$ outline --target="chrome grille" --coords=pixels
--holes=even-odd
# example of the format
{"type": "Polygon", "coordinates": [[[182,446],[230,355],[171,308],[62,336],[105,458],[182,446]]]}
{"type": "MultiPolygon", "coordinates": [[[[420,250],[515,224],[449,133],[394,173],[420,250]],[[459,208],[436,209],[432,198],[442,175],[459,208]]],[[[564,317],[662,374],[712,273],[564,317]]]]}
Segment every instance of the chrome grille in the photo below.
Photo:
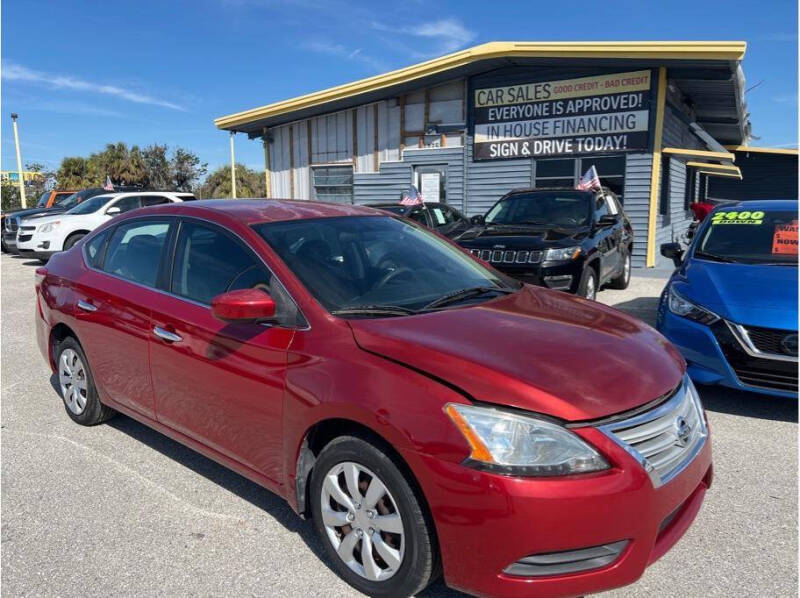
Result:
{"type": "Polygon", "coordinates": [[[20,225],[19,230],[24,231],[35,231],[36,227],[34,226],[21,226],[20,225]]]}
{"type": "Polygon", "coordinates": [[[786,344],[783,340],[792,335],[797,335],[796,331],[774,329],[751,326],[742,326],[746,331],[748,337],[752,344],[760,351],[764,353],[778,354],[797,355],[796,347],[792,352],[786,348],[786,344]]]}
{"type": "Polygon", "coordinates": [[[19,225],[18,218],[10,217],[5,219],[5,227],[7,231],[12,232],[16,232],[19,225]]]}
{"type": "Polygon", "coordinates": [[[651,410],[625,420],[599,426],[599,428],[643,465],[655,487],[665,484],[681,472],[693,460],[704,444],[707,437],[707,430],[699,398],[693,384],[686,378],[676,393],[666,402],[651,410]]]}
{"type": "Polygon", "coordinates": [[[477,257],[485,261],[492,263],[516,264],[537,263],[541,262],[541,251],[537,251],[521,250],[517,251],[513,250],[505,250],[471,249],[470,252],[477,257]]]}

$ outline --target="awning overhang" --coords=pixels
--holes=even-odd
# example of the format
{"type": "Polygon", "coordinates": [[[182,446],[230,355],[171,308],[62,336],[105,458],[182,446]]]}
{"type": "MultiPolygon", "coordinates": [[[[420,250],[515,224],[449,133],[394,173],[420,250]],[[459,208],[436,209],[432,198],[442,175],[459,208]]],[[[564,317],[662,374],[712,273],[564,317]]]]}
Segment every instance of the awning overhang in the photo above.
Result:
{"type": "Polygon", "coordinates": [[[686,164],[687,167],[695,168],[719,172],[735,173],[741,175],[741,171],[737,166],[725,164],[720,164],[703,161],[688,161],[686,164]]]}
{"type": "Polygon", "coordinates": [[[750,152],[754,153],[777,154],[798,156],[799,152],[798,149],[786,148],[777,148],[757,147],[742,145],[726,145],[724,148],[732,152],[750,152]]]}
{"type": "Polygon", "coordinates": [[[740,66],[746,50],[746,43],[737,41],[694,41],[604,42],[490,42],[421,63],[357,81],[217,118],[214,123],[219,129],[245,133],[251,138],[260,137],[264,129],[405,94],[425,86],[431,86],[489,71],[513,66],[552,67],[559,65],[577,68],[652,68],[663,66],[668,69],[668,76],[694,104],[698,123],[722,143],[742,143],[750,132],[743,97],[744,81],[740,66]]]}
{"type": "Polygon", "coordinates": [[[731,178],[735,178],[742,181],[742,176],[740,172],[738,173],[706,170],[700,169],[696,172],[709,176],[716,177],[731,178]]]}
{"type": "Polygon", "coordinates": [[[662,150],[662,153],[679,157],[690,159],[715,160],[724,163],[731,163],[735,161],[735,154],[728,152],[722,152],[677,148],[667,147],[662,150]]]}

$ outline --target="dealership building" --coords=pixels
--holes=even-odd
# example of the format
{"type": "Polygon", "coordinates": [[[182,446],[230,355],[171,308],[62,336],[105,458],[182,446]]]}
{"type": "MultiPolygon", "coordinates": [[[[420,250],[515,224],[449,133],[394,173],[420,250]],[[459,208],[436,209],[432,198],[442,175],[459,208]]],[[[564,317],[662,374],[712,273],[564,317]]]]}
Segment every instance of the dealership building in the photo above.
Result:
{"type": "Polygon", "coordinates": [[[680,236],[691,220],[690,203],[705,196],[711,178],[738,182],[743,176],[731,147],[746,146],[750,135],[741,64],[746,48],[745,42],[491,42],[391,72],[215,119],[216,127],[263,141],[268,197],[357,203],[396,201],[410,184],[415,184],[426,201],[444,201],[469,215],[482,214],[499,198],[512,189],[574,186],[586,170],[595,165],[602,183],[618,194],[635,229],[634,267],[654,267],[665,263],[657,247],[680,236]]]}

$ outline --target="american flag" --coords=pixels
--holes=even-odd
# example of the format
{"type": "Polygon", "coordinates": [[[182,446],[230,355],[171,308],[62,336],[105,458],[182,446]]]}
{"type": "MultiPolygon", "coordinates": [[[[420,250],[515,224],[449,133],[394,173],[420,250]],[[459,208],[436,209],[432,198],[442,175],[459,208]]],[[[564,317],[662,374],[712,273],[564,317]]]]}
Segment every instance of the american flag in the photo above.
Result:
{"type": "Polygon", "coordinates": [[[107,174],[105,185],[102,189],[111,191],[114,189],[113,186],[112,182],[109,176],[107,174]]]}
{"type": "Polygon", "coordinates": [[[594,189],[601,190],[601,185],[600,180],[597,172],[595,166],[591,166],[582,177],[576,187],[576,189],[585,191],[594,189]]]}
{"type": "Polygon", "coordinates": [[[402,205],[409,206],[421,204],[423,203],[423,199],[417,188],[412,184],[408,189],[401,194],[401,199],[400,204],[402,205]]]}

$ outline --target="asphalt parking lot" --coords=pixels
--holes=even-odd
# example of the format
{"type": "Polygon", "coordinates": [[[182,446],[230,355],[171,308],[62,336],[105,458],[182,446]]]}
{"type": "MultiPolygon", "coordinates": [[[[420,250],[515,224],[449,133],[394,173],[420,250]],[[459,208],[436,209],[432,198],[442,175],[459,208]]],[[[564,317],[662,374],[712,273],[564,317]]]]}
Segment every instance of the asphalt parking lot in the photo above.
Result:
{"type": "MultiPolygon", "coordinates": [[[[6,596],[220,596],[224,595],[291,596],[345,596],[358,595],[327,567],[310,523],[298,519],[281,499],[192,451],[122,415],[99,427],[85,428],[71,423],[50,380],[50,373],[36,347],[33,324],[33,261],[2,255],[2,411],[0,415],[0,439],[2,453],[2,595],[6,596]]],[[[612,596],[789,596],[797,593],[797,402],[708,387],[699,389],[710,418],[715,458],[715,481],[695,524],[673,550],[648,570],[637,584],[605,595],[612,596]]],[[[635,276],[627,291],[602,291],[597,298],[651,322],[664,278],[635,276]]],[[[439,582],[424,592],[427,597],[461,596],[439,582]]]]}

